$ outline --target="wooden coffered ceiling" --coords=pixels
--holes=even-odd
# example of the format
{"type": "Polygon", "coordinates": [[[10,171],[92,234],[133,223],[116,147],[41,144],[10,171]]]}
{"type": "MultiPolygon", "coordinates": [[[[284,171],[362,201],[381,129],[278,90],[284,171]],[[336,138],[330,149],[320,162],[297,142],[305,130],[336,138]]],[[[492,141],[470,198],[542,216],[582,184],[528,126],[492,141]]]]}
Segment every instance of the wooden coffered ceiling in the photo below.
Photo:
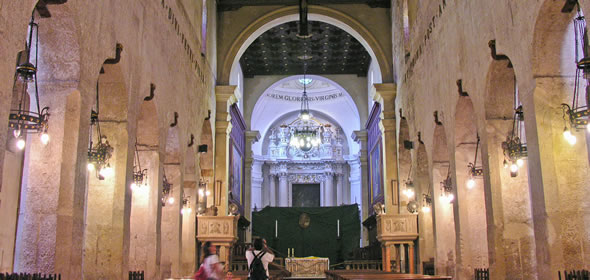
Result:
{"type": "Polygon", "coordinates": [[[297,37],[298,23],[294,21],[276,26],[265,32],[250,45],[240,59],[240,63],[245,77],[251,77],[257,75],[290,75],[303,74],[304,60],[307,65],[307,73],[319,75],[326,74],[355,74],[359,76],[366,76],[371,59],[370,55],[362,45],[352,36],[345,31],[331,24],[315,21],[309,21],[310,38],[304,39],[297,37]],[[301,58],[305,55],[312,56],[307,61],[301,58]]]}
{"type": "MultiPolygon", "coordinates": [[[[267,6],[271,5],[276,6],[283,6],[298,5],[300,0],[218,0],[217,3],[218,11],[227,11],[236,10],[244,6],[267,6]]],[[[307,2],[311,5],[319,5],[342,4],[365,4],[371,7],[376,8],[390,8],[390,0],[311,0],[307,2]]]]}

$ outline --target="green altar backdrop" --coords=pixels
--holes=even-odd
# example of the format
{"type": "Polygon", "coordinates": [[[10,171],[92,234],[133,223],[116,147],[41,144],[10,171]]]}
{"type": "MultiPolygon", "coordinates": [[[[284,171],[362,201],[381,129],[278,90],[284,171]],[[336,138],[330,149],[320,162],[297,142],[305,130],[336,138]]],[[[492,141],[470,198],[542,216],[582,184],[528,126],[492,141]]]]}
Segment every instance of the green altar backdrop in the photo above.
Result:
{"type": "Polygon", "coordinates": [[[260,211],[252,213],[252,224],[253,236],[258,236],[266,239],[268,245],[286,256],[289,248],[295,248],[295,257],[302,257],[312,256],[321,257],[329,257],[331,265],[352,257],[354,249],[359,248],[361,224],[358,204],[333,207],[266,207],[260,211]],[[305,212],[309,218],[309,226],[305,228],[300,227],[300,217],[305,212]],[[337,238],[337,229],[338,219],[340,227],[340,238],[337,238]],[[278,235],[275,239],[275,220],[278,230],[278,235]]]}

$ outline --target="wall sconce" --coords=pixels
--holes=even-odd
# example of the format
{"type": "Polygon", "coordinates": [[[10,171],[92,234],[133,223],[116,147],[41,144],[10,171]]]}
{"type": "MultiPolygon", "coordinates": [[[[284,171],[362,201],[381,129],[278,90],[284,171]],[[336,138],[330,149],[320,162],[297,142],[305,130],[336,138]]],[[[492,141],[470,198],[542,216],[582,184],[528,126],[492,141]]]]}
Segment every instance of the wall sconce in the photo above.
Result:
{"type": "Polygon", "coordinates": [[[450,166],[449,169],[446,179],[445,179],[440,183],[441,185],[441,194],[440,199],[442,202],[451,203],[454,199],[452,180],[450,172],[450,166]]]}
{"type": "Polygon", "coordinates": [[[524,165],[524,160],[527,156],[528,152],[526,143],[522,143],[521,136],[524,134],[521,122],[522,123],[524,119],[524,114],[521,105],[515,111],[513,123],[513,129],[511,135],[507,136],[506,141],[502,143],[502,148],[504,152],[505,159],[504,160],[504,167],[510,169],[511,177],[516,177],[520,168],[524,165]]]}
{"type": "Polygon", "coordinates": [[[142,169],[138,151],[137,142],[135,144],[135,157],[134,161],[135,161],[133,169],[133,181],[130,186],[133,191],[137,190],[138,188],[142,186],[146,186],[147,188],[147,169],[142,169]]]}
{"type": "Polygon", "coordinates": [[[184,194],[183,193],[183,198],[182,200],[183,206],[181,210],[181,215],[188,214],[189,214],[193,211],[192,210],[190,203],[190,196],[184,196],[184,194]]]}
{"type": "Polygon", "coordinates": [[[28,41],[25,41],[25,49],[18,54],[16,70],[14,75],[13,88],[13,92],[19,92],[18,108],[11,108],[9,116],[9,128],[13,130],[13,134],[17,141],[16,145],[19,150],[23,150],[26,144],[25,139],[22,135],[28,133],[40,133],[40,139],[43,145],[46,145],[49,141],[48,129],[49,107],[40,108],[40,102],[37,83],[37,67],[31,63],[31,51],[33,39],[33,32],[36,32],[35,45],[34,61],[38,63],[38,25],[34,20],[34,9],[29,26],[28,41]],[[36,111],[29,111],[31,102],[26,98],[30,95],[27,92],[28,83],[34,82],[34,101],[36,111]],[[16,86],[20,86],[19,90],[16,86]]]}
{"type": "Polygon", "coordinates": [[[199,181],[197,205],[197,214],[200,215],[204,214],[206,210],[207,204],[207,200],[210,196],[210,194],[211,194],[209,190],[207,190],[208,181],[206,181],[201,178],[199,181]]]}
{"type": "Polygon", "coordinates": [[[89,172],[95,171],[98,179],[102,180],[113,175],[114,171],[110,165],[109,161],[112,156],[114,149],[109,143],[106,136],[101,134],[99,115],[99,89],[97,81],[96,90],[96,111],[92,110],[91,113],[91,121],[90,126],[91,130],[90,141],[88,151],[88,161],[87,168],[89,172]],[[92,138],[92,133],[94,127],[98,136],[98,144],[94,145],[92,138]]]}
{"type": "Polygon", "coordinates": [[[163,207],[167,205],[173,205],[175,201],[174,197],[172,196],[173,192],[172,185],[168,180],[165,173],[165,167],[164,169],[163,179],[162,186],[163,184],[161,202],[163,207]]]}
{"type": "Polygon", "coordinates": [[[476,166],[477,162],[478,151],[479,149],[480,139],[479,135],[477,135],[477,139],[474,162],[468,164],[469,172],[469,177],[467,181],[467,188],[470,189],[474,188],[476,186],[476,182],[475,179],[480,177],[483,176],[483,169],[482,167],[478,167],[476,166]]]}
{"type": "Polygon", "coordinates": [[[423,204],[422,209],[421,209],[423,213],[427,213],[431,212],[432,202],[432,198],[430,194],[423,194],[423,204]]]}
{"type": "MultiPolygon", "coordinates": [[[[571,105],[566,104],[562,104],[564,111],[564,120],[567,113],[571,128],[575,128],[575,130],[581,130],[586,129],[590,134],[590,127],[589,123],[590,119],[590,94],[588,84],[588,76],[590,73],[590,57],[585,57],[585,51],[589,47],[586,39],[584,39],[587,35],[587,30],[584,17],[581,11],[578,1],[574,1],[577,7],[577,16],[574,20],[575,43],[574,47],[576,63],[576,71],[573,100],[571,105]],[[586,105],[580,105],[580,98],[585,98],[586,105]],[[585,82],[587,85],[580,85],[585,82]],[[581,96],[583,92],[586,96],[581,96]]],[[[576,137],[570,130],[566,124],[563,135],[567,142],[571,145],[575,145],[577,141],[576,137]]]]}

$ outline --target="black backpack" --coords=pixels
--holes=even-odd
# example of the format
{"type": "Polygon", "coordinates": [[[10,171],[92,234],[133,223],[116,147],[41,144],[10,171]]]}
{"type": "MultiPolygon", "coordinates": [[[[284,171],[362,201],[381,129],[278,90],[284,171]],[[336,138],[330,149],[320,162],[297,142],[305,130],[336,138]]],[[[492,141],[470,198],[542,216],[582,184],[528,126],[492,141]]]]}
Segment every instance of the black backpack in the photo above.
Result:
{"type": "Polygon", "coordinates": [[[258,255],[254,255],[254,252],[252,251],[254,258],[249,268],[250,280],[264,280],[268,279],[265,268],[264,267],[261,258],[267,253],[264,251],[260,252],[258,255]]]}

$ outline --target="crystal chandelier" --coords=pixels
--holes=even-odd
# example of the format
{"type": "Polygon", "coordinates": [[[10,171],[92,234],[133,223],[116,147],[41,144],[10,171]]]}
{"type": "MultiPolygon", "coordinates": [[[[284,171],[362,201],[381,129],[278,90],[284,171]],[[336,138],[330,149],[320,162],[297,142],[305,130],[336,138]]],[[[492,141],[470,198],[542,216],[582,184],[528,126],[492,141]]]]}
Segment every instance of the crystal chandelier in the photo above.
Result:
{"type": "Polygon", "coordinates": [[[581,10],[578,2],[576,0],[577,11],[577,15],[574,20],[575,43],[574,45],[576,69],[574,89],[573,99],[571,104],[561,104],[564,108],[564,112],[569,118],[570,128],[566,123],[563,134],[568,143],[573,146],[577,141],[576,137],[569,128],[576,130],[581,130],[586,129],[590,134],[590,127],[589,123],[590,119],[590,88],[588,85],[588,80],[590,72],[590,61],[588,45],[587,30],[585,22],[585,18],[581,10]],[[585,105],[582,105],[580,101],[582,97],[585,105]]]}
{"type": "Polygon", "coordinates": [[[102,135],[100,128],[99,113],[99,89],[97,81],[96,90],[96,110],[91,110],[90,138],[90,142],[88,150],[88,166],[87,164],[88,171],[96,171],[96,174],[99,180],[103,180],[107,177],[113,175],[114,171],[110,165],[109,160],[111,157],[114,149],[109,143],[106,136],[102,135]],[[92,132],[93,128],[96,128],[98,142],[95,146],[92,140],[92,132]]]}
{"type": "Polygon", "coordinates": [[[18,54],[17,64],[13,84],[13,92],[19,92],[18,104],[12,104],[18,107],[11,109],[9,117],[9,126],[17,140],[16,144],[18,149],[22,150],[25,146],[25,140],[23,134],[30,133],[40,133],[40,140],[45,146],[49,141],[49,135],[47,134],[49,114],[49,107],[40,108],[40,102],[37,83],[37,68],[31,61],[31,51],[33,39],[33,33],[36,32],[34,60],[38,64],[38,26],[34,20],[34,9],[29,26],[28,41],[25,42],[25,49],[18,54]],[[27,86],[30,82],[34,82],[34,100],[35,106],[32,112],[30,104],[27,98],[28,97],[27,86]]]}
{"type": "MultiPolygon", "coordinates": [[[[309,109],[309,99],[306,90],[307,85],[306,80],[306,72],[307,66],[304,62],[303,88],[303,92],[301,100],[301,106],[298,118],[288,125],[291,131],[291,136],[289,142],[291,147],[297,148],[304,152],[307,152],[318,146],[322,143],[321,138],[321,130],[323,126],[319,121],[312,116],[309,109]]],[[[310,59],[307,55],[305,59],[310,59]]]]}

